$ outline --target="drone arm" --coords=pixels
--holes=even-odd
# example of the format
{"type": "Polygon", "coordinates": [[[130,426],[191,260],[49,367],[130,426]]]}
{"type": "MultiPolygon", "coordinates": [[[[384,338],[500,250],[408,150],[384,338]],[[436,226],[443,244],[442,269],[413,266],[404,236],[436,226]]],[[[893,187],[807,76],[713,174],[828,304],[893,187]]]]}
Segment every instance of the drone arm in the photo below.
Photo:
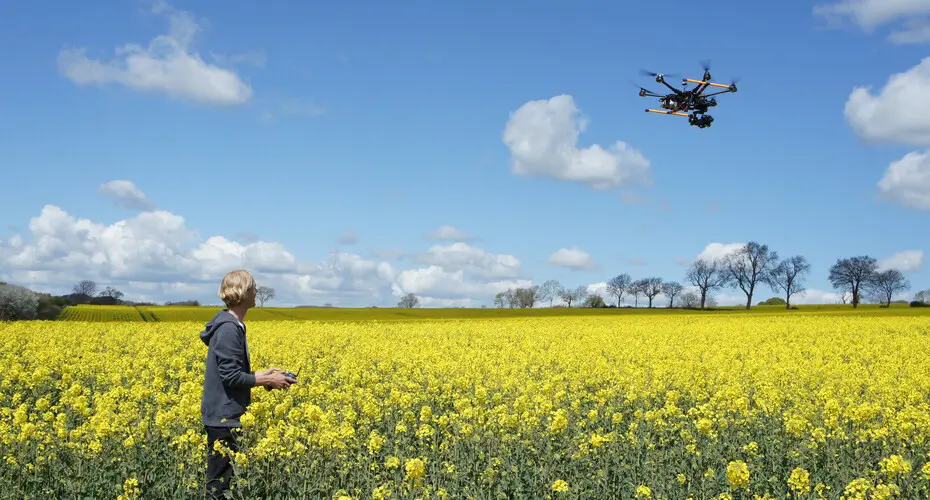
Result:
{"type": "Polygon", "coordinates": [[[683,81],[691,83],[700,84],[707,86],[712,86],[721,88],[725,88],[729,89],[730,86],[722,84],[711,82],[706,82],[701,80],[685,79],[683,81]]]}
{"type": "Polygon", "coordinates": [[[727,93],[729,93],[732,91],[730,90],[722,90],[724,91],[720,91],[704,95],[704,97],[710,97],[727,93]]]}
{"type": "Polygon", "coordinates": [[[674,93],[679,94],[681,93],[681,90],[677,89],[669,84],[663,79],[663,80],[661,83],[663,84],[674,92],[674,93]]]}
{"type": "Polygon", "coordinates": [[[688,114],[679,112],[672,112],[661,110],[649,109],[644,110],[648,112],[666,115],[683,116],[688,116],[688,114]]]}
{"type": "Polygon", "coordinates": [[[640,96],[647,97],[665,97],[661,94],[650,91],[646,89],[641,89],[645,92],[640,96]]]}

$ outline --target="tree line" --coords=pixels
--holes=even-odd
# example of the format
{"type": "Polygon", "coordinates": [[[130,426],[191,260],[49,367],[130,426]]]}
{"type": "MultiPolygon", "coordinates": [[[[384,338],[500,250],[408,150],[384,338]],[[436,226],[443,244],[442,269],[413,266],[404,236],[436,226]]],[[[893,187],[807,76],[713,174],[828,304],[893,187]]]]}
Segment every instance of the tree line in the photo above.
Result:
{"type": "MultiPolygon", "coordinates": [[[[100,289],[94,280],[81,280],[72,287],[71,293],[62,295],[35,292],[25,287],[0,282],[0,321],[25,320],[39,319],[46,320],[56,319],[65,307],[84,304],[99,305],[156,306],[155,302],[124,300],[124,293],[111,286],[100,289]]],[[[256,298],[259,305],[263,307],[265,302],[275,297],[275,288],[266,286],[258,286],[256,298]]],[[[187,300],[185,301],[167,301],[162,304],[166,306],[202,306],[198,300],[187,300]]]]}
{"type": "MultiPolygon", "coordinates": [[[[620,307],[624,296],[632,297],[636,308],[641,295],[652,309],[656,296],[663,295],[668,299],[668,307],[675,307],[675,299],[679,298],[679,307],[704,309],[715,306],[714,291],[730,288],[741,291],[746,297],[745,308],[750,310],[754,298],[765,286],[785,298],[773,298],[760,303],[767,304],[782,304],[790,310],[792,298],[806,291],[804,282],[812,269],[808,261],[802,254],[781,259],[777,252],[758,242],[750,241],[724,256],[710,259],[700,258],[691,263],[684,276],[684,282],[696,290],[685,292],[681,283],[652,276],[635,280],[625,272],[607,280],[605,292],[617,301],[616,307],[620,307]]],[[[880,270],[877,259],[866,255],[840,258],[830,267],[828,277],[832,286],[841,293],[843,303],[849,298],[856,309],[864,297],[870,297],[889,307],[895,294],[909,290],[911,285],[899,269],[880,270]]],[[[561,299],[568,306],[607,307],[603,298],[596,294],[589,294],[587,285],[568,289],[556,280],[549,280],[541,285],[523,288],[509,289],[494,295],[495,307],[526,308],[547,302],[551,308],[555,299],[561,299]]],[[[917,292],[911,305],[916,307],[930,305],[930,289],[917,292]]]]}

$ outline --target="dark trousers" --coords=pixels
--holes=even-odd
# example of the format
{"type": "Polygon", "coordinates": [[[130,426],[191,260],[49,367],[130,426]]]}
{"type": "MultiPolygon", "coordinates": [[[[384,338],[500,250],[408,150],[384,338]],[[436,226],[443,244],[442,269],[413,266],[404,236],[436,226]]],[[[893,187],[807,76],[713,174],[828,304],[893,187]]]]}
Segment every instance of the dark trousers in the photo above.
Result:
{"type": "Polygon", "coordinates": [[[205,426],[208,438],[206,484],[206,499],[218,499],[225,498],[224,493],[230,488],[230,483],[233,478],[233,470],[230,457],[213,450],[215,441],[219,441],[226,447],[238,452],[238,446],[234,435],[229,428],[205,426]]]}

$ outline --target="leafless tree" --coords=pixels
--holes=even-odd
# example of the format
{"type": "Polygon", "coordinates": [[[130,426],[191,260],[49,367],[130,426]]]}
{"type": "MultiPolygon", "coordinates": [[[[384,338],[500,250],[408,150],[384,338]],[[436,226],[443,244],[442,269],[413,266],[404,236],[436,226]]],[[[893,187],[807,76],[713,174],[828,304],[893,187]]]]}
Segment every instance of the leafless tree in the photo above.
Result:
{"type": "Polygon", "coordinates": [[[634,307],[638,307],[638,296],[645,293],[646,285],[646,280],[640,279],[641,280],[632,281],[627,287],[627,293],[634,296],[634,307]]]}
{"type": "Polygon", "coordinates": [[[694,308],[700,306],[700,296],[696,293],[692,291],[689,291],[682,294],[681,301],[682,307],[689,308],[694,308]]]}
{"type": "Polygon", "coordinates": [[[402,297],[398,303],[398,307],[403,308],[413,308],[419,305],[419,299],[412,293],[408,293],[402,297]]]}
{"type": "Polygon", "coordinates": [[[507,306],[512,309],[517,307],[517,302],[516,291],[511,288],[509,288],[504,292],[504,296],[507,306]]]}
{"type": "Polygon", "coordinates": [[[575,288],[572,292],[573,302],[578,303],[582,303],[589,295],[587,290],[587,286],[581,285],[575,288]]]}
{"type": "Polygon", "coordinates": [[[878,266],[876,259],[868,256],[855,256],[855,257],[839,259],[830,269],[829,274],[829,280],[834,287],[841,289],[850,291],[852,295],[852,304],[855,309],[860,302],[860,292],[863,287],[868,288],[875,278],[878,266]]]}
{"type": "Polygon", "coordinates": [[[259,286],[257,289],[257,293],[256,298],[260,301],[260,306],[264,306],[265,301],[275,298],[275,292],[274,288],[266,286],[259,286]]]}
{"type": "Polygon", "coordinates": [[[926,289],[928,290],[923,290],[916,293],[914,297],[914,301],[921,303],[930,303],[930,289],[926,289]]]}
{"type": "Polygon", "coordinates": [[[772,269],[777,265],[778,257],[777,252],[769,250],[769,246],[751,241],[725,257],[726,276],[728,283],[733,283],[747,295],[746,309],[750,309],[755,288],[759,284],[770,284],[772,269]]]}
{"type": "Polygon", "coordinates": [[[668,297],[669,297],[669,308],[672,308],[674,305],[674,300],[676,296],[682,292],[683,286],[677,282],[671,281],[662,283],[662,293],[668,297]]]}
{"type": "Polygon", "coordinates": [[[890,308],[890,303],[892,298],[895,293],[902,292],[910,289],[910,283],[898,269],[890,269],[877,273],[869,284],[867,289],[884,299],[886,305],[890,308]]]}
{"type": "Polygon", "coordinates": [[[123,296],[124,296],[123,292],[116,289],[114,287],[108,286],[98,295],[101,297],[108,297],[114,299],[115,303],[120,303],[123,296]]]}
{"type": "Polygon", "coordinates": [[[662,279],[658,277],[650,277],[642,280],[643,282],[643,293],[648,297],[649,303],[648,307],[652,309],[654,298],[662,292],[662,279]]]}
{"type": "Polygon", "coordinates": [[[538,296],[540,288],[538,285],[533,287],[517,288],[514,292],[514,299],[518,307],[523,308],[532,308],[538,299],[538,296]]]}
{"type": "Polygon", "coordinates": [[[803,284],[804,275],[808,273],[810,269],[810,265],[804,256],[796,255],[780,262],[772,269],[769,283],[773,290],[782,290],[786,295],[786,309],[790,309],[790,304],[791,296],[805,291],[803,284]]]}
{"type": "Polygon", "coordinates": [[[560,290],[560,298],[567,303],[568,307],[572,307],[572,303],[582,303],[587,295],[587,287],[583,286],[578,286],[578,287],[571,289],[564,288],[560,290]]]}
{"type": "Polygon", "coordinates": [[[77,295],[81,295],[85,296],[89,298],[94,296],[97,290],[97,286],[95,282],[91,280],[83,280],[76,284],[73,288],[73,293],[77,295]]]}
{"type": "Polygon", "coordinates": [[[699,289],[700,297],[700,306],[702,310],[705,309],[709,292],[711,292],[715,289],[725,286],[728,280],[725,268],[720,259],[709,260],[705,259],[699,259],[694,261],[686,274],[686,280],[691,284],[699,289]]]}
{"type": "Polygon", "coordinates": [[[556,280],[548,280],[540,287],[537,299],[542,302],[549,300],[550,307],[552,307],[554,300],[561,297],[562,285],[556,280]]]}
{"type": "Polygon", "coordinates": [[[617,306],[620,307],[623,295],[626,293],[631,282],[631,278],[629,274],[623,273],[609,280],[607,284],[607,291],[609,295],[617,297],[617,306]]]}

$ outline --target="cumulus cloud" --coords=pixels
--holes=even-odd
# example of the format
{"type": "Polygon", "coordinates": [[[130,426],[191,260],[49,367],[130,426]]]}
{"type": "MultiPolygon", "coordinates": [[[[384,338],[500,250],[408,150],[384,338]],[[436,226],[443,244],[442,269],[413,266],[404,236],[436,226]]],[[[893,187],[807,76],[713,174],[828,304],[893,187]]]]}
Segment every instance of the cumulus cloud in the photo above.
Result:
{"type": "Polygon", "coordinates": [[[554,266],[567,268],[574,270],[592,269],[597,266],[593,258],[588,252],[576,247],[570,248],[562,248],[551,254],[549,258],[549,263],[554,266]]]}
{"type": "Polygon", "coordinates": [[[554,179],[581,183],[596,189],[609,189],[637,183],[651,184],[650,163],[644,155],[624,142],[618,141],[607,148],[597,145],[579,148],[578,143],[579,134],[587,128],[587,120],[581,116],[571,95],[559,95],[547,100],[539,100],[527,102],[511,115],[501,138],[511,154],[511,173],[521,176],[547,176],[554,179]]]}
{"type": "Polygon", "coordinates": [[[460,242],[447,245],[436,245],[429,248],[427,252],[418,257],[418,261],[427,265],[435,265],[447,270],[462,270],[479,277],[492,279],[503,278],[518,278],[523,274],[520,261],[512,255],[506,254],[492,254],[482,249],[460,242]]]}
{"type": "Polygon", "coordinates": [[[930,56],[921,60],[919,64],[903,72],[891,75],[885,84],[877,93],[873,93],[871,88],[866,86],[857,86],[850,94],[845,105],[845,117],[850,126],[859,137],[870,143],[884,143],[917,146],[930,146],[930,64],[930,56]]]}
{"type": "Polygon", "coordinates": [[[443,225],[426,235],[427,238],[437,240],[460,241],[468,241],[474,239],[467,232],[460,230],[448,225],[443,225]]]}
{"type": "Polygon", "coordinates": [[[115,180],[102,184],[99,189],[99,192],[113,201],[116,205],[134,210],[147,211],[151,211],[156,208],[155,204],[132,182],[128,180],[115,180]]]}
{"type": "Polygon", "coordinates": [[[29,224],[30,239],[17,234],[0,241],[0,280],[29,286],[35,290],[58,294],[69,292],[74,284],[83,279],[96,280],[100,286],[117,286],[129,300],[165,301],[194,299],[217,305],[216,289],[221,277],[230,270],[244,268],[253,272],[259,282],[276,288],[275,306],[330,303],[340,306],[393,306],[402,294],[416,293],[424,306],[457,306],[489,304],[495,294],[508,288],[532,286],[533,282],[524,276],[520,261],[512,255],[494,253],[460,242],[433,246],[409,262],[409,269],[399,269],[381,258],[367,258],[349,252],[332,251],[320,263],[299,258],[280,243],[258,239],[242,243],[217,235],[202,237],[187,225],[184,218],[164,210],[147,211],[109,225],[74,216],[57,206],[47,204],[29,224]]]}
{"type": "MultiPolygon", "coordinates": [[[[746,244],[744,243],[722,243],[714,242],[709,244],[696,256],[695,260],[699,260],[703,259],[708,261],[712,261],[716,259],[721,259],[738,250],[746,244]]],[[[690,265],[691,261],[687,264],[690,265]]]]}
{"type": "Polygon", "coordinates": [[[922,270],[924,261],[924,254],[923,250],[906,250],[894,254],[887,258],[882,260],[878,263],[880,271],[891,269],[896,269],[902,272],[917,272],[922,270]]]}
{"type": "Polygon", "coordinates": [[[117,48],[113,60],[105,61],[88,57],[86,48],[66,49],[58,54],[58,68],[61,73],[78,85],[94,85],[119,84],[137,91],[155,93],[212,105],[240,105],[252,98],[252,89],[232,70],[206,63],[191,46],[201,27],[190,13],[177,10],[163,2],[157,2],[152,12],[168,14],[169,26],[168,33],[155,36],[146,47],[132,43],[117,48]]]}
{"type": "Polygon", "coordinates": [[[868,33],[872,33],[877,27],[902,20],[901,26],[890,33],[888,38],[892,43],[901,44],[921,43],[930,41],[930,25],[927,21],[927,17],[930,13],[930,2],[923,0],[843,0],[830,4],[818,4],[813,9],[814,15],[823,18],[831,26],[842,26],[849,20],[868,33]]]}
{"type": "Polygon", "coordinates": [[[886,201],[894,202],[906,207],[918,210],[930,211],[930,150],[921,153],[911,152],[888,166],[882,178],[877,184],[879,198],[886,201]]]}

